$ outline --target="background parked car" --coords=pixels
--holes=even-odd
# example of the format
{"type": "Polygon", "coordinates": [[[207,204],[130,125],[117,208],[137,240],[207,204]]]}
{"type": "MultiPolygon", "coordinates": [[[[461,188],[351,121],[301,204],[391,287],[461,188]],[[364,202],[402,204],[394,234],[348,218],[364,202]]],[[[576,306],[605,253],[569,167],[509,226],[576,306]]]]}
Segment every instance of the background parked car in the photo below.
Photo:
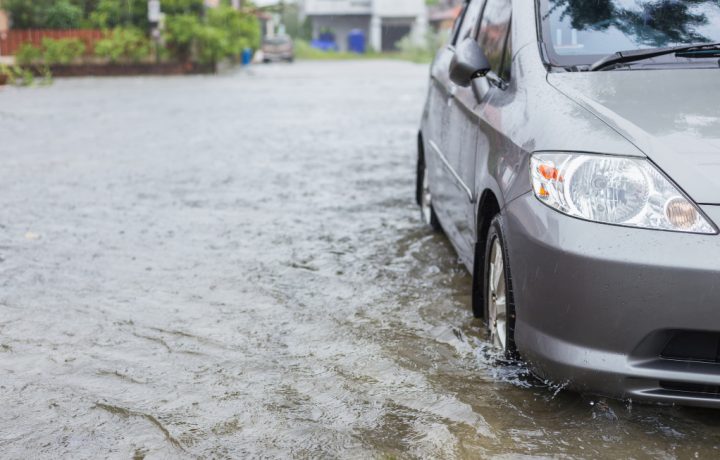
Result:
{"type": "Polygon", "coordinates": [[[294,46],[293,40],[288,36],[278,36],[276,37],[268,38],[264,39],[262,44],[263,62],[267,63],[275,61],[282,61],[293,62],[295,57],[294,46]]]}

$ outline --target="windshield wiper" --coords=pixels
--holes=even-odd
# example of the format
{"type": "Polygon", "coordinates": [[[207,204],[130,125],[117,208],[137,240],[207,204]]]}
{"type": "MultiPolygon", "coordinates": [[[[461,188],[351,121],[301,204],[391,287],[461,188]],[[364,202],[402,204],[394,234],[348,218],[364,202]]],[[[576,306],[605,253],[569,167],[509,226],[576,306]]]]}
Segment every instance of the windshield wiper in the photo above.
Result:
{"type": "Polygon", "coordinates": [[[591,71],[599,71],[613,66],[619,64],[634,62],[649,59],[660,56],[672,54],[682,57],[693,58],[713,57],[720,56],[720,43],[702,44],[701,45],[681,46],[640,50],[620,51],[610,55],[592,64],[589,69],[591,71]]]}

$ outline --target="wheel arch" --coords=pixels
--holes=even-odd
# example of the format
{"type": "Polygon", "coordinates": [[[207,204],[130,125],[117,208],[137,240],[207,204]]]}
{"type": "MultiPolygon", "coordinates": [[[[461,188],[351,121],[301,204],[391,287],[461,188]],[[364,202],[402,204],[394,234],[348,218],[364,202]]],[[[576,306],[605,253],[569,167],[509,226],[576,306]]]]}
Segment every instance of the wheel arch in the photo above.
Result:
{"type": "Polygon", "coordinates": [[[490,189],[486,189],[481,195],[477,205],[476,218],[476,245],[481,243],[484,252],[488,231],[493,217],[501,211],[500,203],[495,193],[490,189]]]}
{"type": "Polygon", "coordinates": [[[484,287],[482,282],[484,275],[485,259],[487,239],[488,233],[493,219],[501,210],[500,204],[498,199],[494,192],[490,189],[486,189],[480,196],[478,203],[476,214],[476,226],[473,268],[472,305],[474,315],[479,318],[484,317],[484,304],[483,293],[484,287]]]}

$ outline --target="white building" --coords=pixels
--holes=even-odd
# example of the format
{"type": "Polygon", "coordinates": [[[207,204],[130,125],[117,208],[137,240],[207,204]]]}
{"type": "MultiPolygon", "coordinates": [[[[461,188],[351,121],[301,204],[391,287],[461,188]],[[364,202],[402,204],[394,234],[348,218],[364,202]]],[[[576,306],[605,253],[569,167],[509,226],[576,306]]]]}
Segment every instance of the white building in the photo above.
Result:
{"type": "Polygon", "coordinates": [[[303,17],[309,18],[312,24],[313,32],[313,37],[318,37],[322,30],[330,30],[334,33],[339,46],[343,50],[347,49],[349,32],[356,28],[364,31],[370,48],[379,51],[395,51],[398,41],[409,34],[416,42],[421,43],[427,31],[427,8],[424,0],[303,0],[301,4],[303,17]]]}

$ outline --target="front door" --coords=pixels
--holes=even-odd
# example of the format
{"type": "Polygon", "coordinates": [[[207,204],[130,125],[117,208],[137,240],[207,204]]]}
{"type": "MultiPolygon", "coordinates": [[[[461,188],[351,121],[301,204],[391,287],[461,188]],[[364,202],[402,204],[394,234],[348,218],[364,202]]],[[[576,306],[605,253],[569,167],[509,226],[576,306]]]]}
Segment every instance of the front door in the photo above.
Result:
{"type": "MultiPolygon", "coordinates": [[[[483,101],[478,98],[472,87],[462,87],[454,85],[448,99],[447,134],[443,149],[450,170],[451,190],[447,208],[455,236],[454,241],[464,262],[469,263],[474,232],[474,201],[476,148],[478,139],[478,127],[476,111],[480,110],[483,101]]],[[[468,6],[468,11],[458,38],[458,42],[476,35],[485,0],[475,0],[468,6]]]]}
{"type": "Polygon", "coordinates": [[[452,181],[444,146],[448,143],[450,131],[448,127],[449,121],[449,102],[456,87],[451,81],[449,75],[449,66],[454,53],[454,48],[463,25],[468,9],[467,4],[463,9],[454,26],[449,44],[439,52],[431,68],[431,82],[428,99],[428,108],[430,121],[423,132],[425,143],[425,162],[430,178],[433,205],[441,220],[445,229],[451,238],[453,229],[451,225],[447,210],[451,203],[452,181]]]}
{"type": "Polygon", "coordinates": [[[468,250],[465,254],[472,254],[471,249],[476,239],[476,207],[478,191],[475,182],[478,174],[486,173],[490,149],[499,143],[493,141],[498,135],[488,123],[486,117],[493,111],[493,101],[502,101],[509,84],[512,53],[510,36],[511,16],[511,0],[486,0],[484,8],[473,36],[477,41],[491,64],[492,71],[485,77],[476,79],[471,87],[456,90],[450,110],[450,124],[452,128],[451,157],[457,158],[457,185],[452,202],[452,217],[455,227],[462,238],[462,242],[468,250]]]}
{"type": "MultiPolygon", "coordinates": [[[[442,125],[443,130],[442,143],[437,147],[436,152],[443,170],[442,179],[442,206],[445,228],[462,258],[467,253],[470,247],[464,234],[467,230],[466,220],[459,217],[464,215],[467,207],[471,208],[474,169],[466,169],[463,165],[465,152],[471,151],[474,159],[477,130],[467,125],[458,109],[461,105],[472,105],[471,111],[475,106],[469,102],[474,97],[471,88],[464,88],[456,85],[448,79],[448,89],[446,93],[446,108],[442,125]]],[[[455,39],[455,45],[474,34],[484,4],[484,0],[470,0],[455,39]]],[[[449,59],[445,71],[449,74],[449,59]]],[[[451,56],[455,52],[451,49],[451,56]]]]}

